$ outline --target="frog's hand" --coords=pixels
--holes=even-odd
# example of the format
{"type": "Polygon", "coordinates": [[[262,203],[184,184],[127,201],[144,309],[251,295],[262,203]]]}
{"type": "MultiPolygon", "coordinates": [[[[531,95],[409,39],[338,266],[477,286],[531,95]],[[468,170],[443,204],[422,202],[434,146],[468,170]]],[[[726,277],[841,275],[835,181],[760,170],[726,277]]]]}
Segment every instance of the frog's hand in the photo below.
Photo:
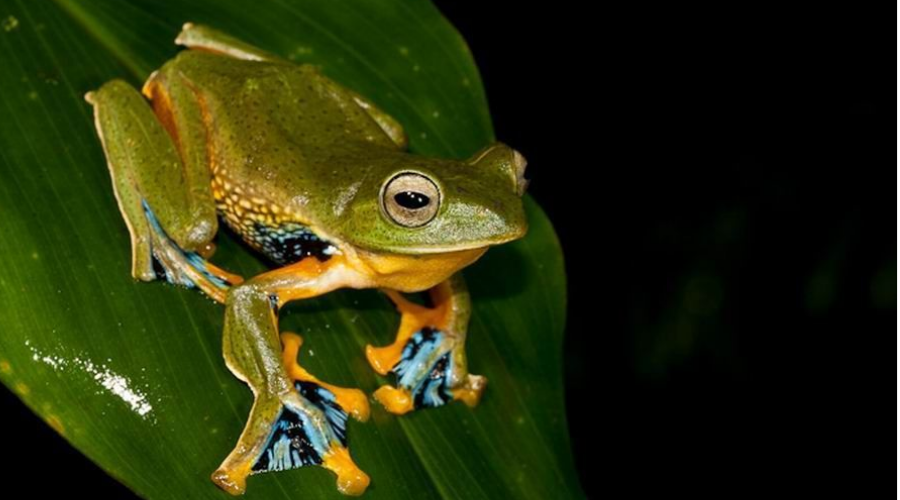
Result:
{"type": "Polygon", "coordinates": [[[383,376],[392,373],[397,376],[397,387],[383,386],[376,391],[374,397],[389,411],[396,414],[403,414],[419,408],[440,406],[452,400],[461,400],[470,406],[477,405],[487,381],[485,377],[468,374],[465,350],[465,338],[470,312],[470,300],[462,276],[458,274],[429,291],[434,307],[424,307],[411,302],[395,291],[385,291],[401,313],[401,322],[395,342],[389,346],[378,348],[368,345],[365,353],[374,370],[383,376]]]}
{"type": "Polygon", "coordinates": [[[198,286],[219,301],[224,300],[224,291],[228,285],[240,282],[240,278],[224,272],[205,262],[201,255],[210,248],[217,229],[215,206],[212,196],[208,168],[201,162],[183,162],[169,134],[141,95],[128,84],[120,80],[115,80],[84,96],[94,107],[95,124],[106,156],[117,202],[130,234],[132,246],[132,275],[137,279],[148,281],[163,277],[173,282],[198,286]]]}
{"type": "Polygon", "coordinates": [[[233,373],[251,387],[256,400],[245,428],[235,447],[212,477],[215,483],[233,495],[245,492],[247,477],[252,474],[296,468],[308,465],[321,465],[337,474],[338,489],[345,494],[356,495],[363,493],[369,484],[369,478],[351,459],[347,445],[346,422],[348,414],[362,421],[368,417],[369,409],[365,395],[359,390],[341,388],[319,381],[298,365],[296,359],[302,340],[289,332],[281,336],[282,346],[277,331],[277,311],[287,301],[318,295],[347,284],[348,273],[339,255],[322,262],[312,256],[292,265],[260,275],[233,289],[228,296],[223,344],[226,364],[233,373]]]}

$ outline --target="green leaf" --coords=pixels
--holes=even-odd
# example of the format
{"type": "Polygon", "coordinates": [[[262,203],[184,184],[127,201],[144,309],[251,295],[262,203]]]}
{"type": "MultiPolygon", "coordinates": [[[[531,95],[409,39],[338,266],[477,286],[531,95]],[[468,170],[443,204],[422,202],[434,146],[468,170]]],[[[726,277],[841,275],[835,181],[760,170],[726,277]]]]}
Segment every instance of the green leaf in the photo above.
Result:
{"type": "MultiPolygon", "coordinates": [[[[228,498],[208,479],[242,431],[253,400],[249,389],[226,370],[221,353],[222,308],[196,292],[160,283],[138,283],[130,278],[130,247],[126,228],[118,212],[104,158],[83,93],[121,76],[139,86],[147,74],[178,51],[172,40],[185,20],[208,24],[293,60],[321,65],[324,73],[374,100],[406,126],[414,152],[462,158],[494,139],[481,81],[463,39],[426,0],[274,0],[253,4],[231,0],[154,1],[80,0],[35,1],[17,0],[0,5],[0,257],[0,377],[31,409],[92,460],[144,498],[228,498]]],[[[541,208],[527,198],[530,231],[526,239],[494,249],[466,271],[475,305],[468,347],[471,369],[491,380],[481,404],[473,410],[459,403],[395,418],[375,403],[369,423],[350,422],[350,449],[357,462],[373,479],[367,498],[558,498],[582,496],[572,463],[564,415],[561,352],[565,304],[564,268],[558,242],[541,208]]],[[[286,307],[281,328],[304,333],[303,362],[312,373],[329,382],[371,391],[390,380],[375,376],[364,359],[364,345],[390,343],[399,317],[379,292],[346,290],[286,307]]],[[[251,477],[246,498],[338,498],[333,475],[320,467],[251,477]]],[[[228,234],[221,234],[216,263],[248,277],[266,269],[228,234]]]]}

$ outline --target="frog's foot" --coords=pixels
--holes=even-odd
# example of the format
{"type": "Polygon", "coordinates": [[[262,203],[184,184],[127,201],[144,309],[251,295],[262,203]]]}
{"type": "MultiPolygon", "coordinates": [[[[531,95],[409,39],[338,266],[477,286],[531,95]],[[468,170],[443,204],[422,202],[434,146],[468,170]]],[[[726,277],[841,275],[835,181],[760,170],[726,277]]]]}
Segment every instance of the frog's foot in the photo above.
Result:
{"type": "Polygon", "coordinates": [[[452,322],[453,307],[449,300],[439,303],[432,309],[410,302],[397,292],[385,291],[401,313],[401,322],[396,341],[391,345],[379,348],[368,345],[365,353],[373,369],[381,375],[394,374],[397,379],[397,387],[384,385],[374,393],[375,397],[389,412],[400,415],[416,409],[441,406],[452,400],[460,400],[471,406],[477,405],[487,381],[485,377],[468,374],[466,370],[463,338],[452,332],[452,322]]]}
{"type": "Polygon", "coordinates": [[[298,352],[303,342],[303,338],[293,332],[283,332],[281,336],[283,347],[283,364],[290,378],[298,383],[304,384],[308,387],[316,386],[333,395],[334,402],[340,409],[359,421],[364,422],[368,420],[370,412],[369,404],[365,393],[358,389],[340,387],[320,381],[297,363],[298,352]]]}
{"type": "MultiPolygon", "coordinates": [[[[485,377],[469,374],[456,378],[457,358],[461,355],[461,348],[447,332],[425,327],[415,332],[403,346],[398,361],[390,370],[397,378],[397,387],[383,386],[374,392],[374,397],[390,412],[400,415],[416,409],[441,406],[452,400],[460,400],[473,407],[477,405],[487,381],[485,377]]],[[[373,366],[383,363],[383,356],[375,349],[370,349],[366,352],[373,366]],[[380,361],[371,361],[380,357],[380,361]]],[[[385,349],[396,350],[396,346],[392,345],[385,349]]]]}
{"type": "Polygon", "coordinates": [[[288,470],[313,465],[325,467],[337,475],[337,488],[343,493],[349,495],[362,495],[371,480],[353,461],[347,448],[346,425],[348,414],[365,421],[369,413],[368,402],[361,391],[336,387],[317,380],[296,363],[296,355],[302,341],[296,334],[284,333],[283,338],[285,346],[284,364],[293,380],[294,391],[279,398],[258,396],[244,431],[237,445],[229,456],[212,476],[212,480],[225,491],[235,495],[245,493],[247,476],[267,472],[288,470]]]}
{"type": "Polygon", "coordinates": [[[142,204],[151,233],[150,238],[153,269],[157,279],[163,279],[171,283],[193,288],[198,288],[215,300],[223,303],[230,287],[243,281],[242,277],[224,271],[205,259],[213,253],[214,247],[210,242],[206,247],[197,251],[188,251],[183,249],[173,240],[169,237],[147,202],[143,199],[142,204]]]}

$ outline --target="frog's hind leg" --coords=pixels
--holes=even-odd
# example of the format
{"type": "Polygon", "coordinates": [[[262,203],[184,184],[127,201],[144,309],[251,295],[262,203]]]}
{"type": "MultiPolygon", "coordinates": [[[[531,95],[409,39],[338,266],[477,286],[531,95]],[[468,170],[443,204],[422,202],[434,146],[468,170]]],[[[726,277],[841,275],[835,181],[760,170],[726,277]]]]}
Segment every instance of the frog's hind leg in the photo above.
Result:
{"type": "Polygon", "coordinates": [[[487,383],[486,377],[468,374],[465,350],[465,340],[470,311],[470,299],[462,277],[458,274],[430,290],[430,296],[434,307],[425,307],[411,302],[395,291],[385,291],[401,313],[401,323],[394,343],[384,347],[367,346],[366,355],[373,369],[382,376],[391,373],[397,376],[397,387],[383,385],[373,395],[389,411],[396,414],[403,414],[419,408],[440,406],[452,400],[460,400],[471,406],[476,406],[487,383]]]}
{"type": "Polygon", "coordinates": [[[368,403],[362,391],[337,387],[318,380],[297,364],[297,356],[302,340],[292,332],[278,336],[277,311],[287,301],[319,295],[343,285],[348,273],[334,256],[325,263],[311,257],[301,262],[260,275],[233,289],[228,296],[223,343],[226,364],[235,376],[247,383],[253,391],[255,402],[243,432],[232,451],[212,476],[214,483],[232,494],[244,493],[248,475],[315,465],[323,466],[337,474],[338,489],[344,494],[361,495],[369,485],[369,478],[352,460],[348,449],[346,423],[348,415],[364,421],[369,415],[368,403]]]}
{"type": "Polygon", "coordinates": [[[174,43],[193,49],[207,51],[230,56],[238,59],[260,61],[275,61],[286,62],[285,60],[231,36],[209,27],[188,22],[183,25],[182,30],[176,38],[174,43]]]}
{"type": "Polygon", "coordinates": [[[95,123],[107,160],[117,202],[130,234],[132,246],[132,276],[143,281],[162,279],[188,286],[196,286],[218,301],[224,301],[229,286],[242,282],[241,278],[221,270],[206,261],[217,229],[215,203],[212,197],[208,167],[200,161],[184,161],[166,126],[165,115],[157,116],[137,90],[121,80],[115,80],[84,96],[94,107],[95,123]]]}

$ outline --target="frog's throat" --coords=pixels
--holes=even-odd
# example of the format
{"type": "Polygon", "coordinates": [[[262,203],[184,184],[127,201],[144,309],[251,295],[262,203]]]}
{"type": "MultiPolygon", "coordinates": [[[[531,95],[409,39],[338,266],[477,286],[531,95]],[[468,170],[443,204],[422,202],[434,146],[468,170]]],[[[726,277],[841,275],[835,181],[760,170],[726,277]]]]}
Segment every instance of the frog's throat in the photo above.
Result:
{"type": "Polygon", "coordinates": [[[436,254],[413,255],[369,252],[360,250],[345,251],[347,265],[366,278],[371,286],[407,292],[417,292],[427,290],[446,280],[456,272],[473,263],[487,251],[487,246],[472,249],[436,254]]]}

